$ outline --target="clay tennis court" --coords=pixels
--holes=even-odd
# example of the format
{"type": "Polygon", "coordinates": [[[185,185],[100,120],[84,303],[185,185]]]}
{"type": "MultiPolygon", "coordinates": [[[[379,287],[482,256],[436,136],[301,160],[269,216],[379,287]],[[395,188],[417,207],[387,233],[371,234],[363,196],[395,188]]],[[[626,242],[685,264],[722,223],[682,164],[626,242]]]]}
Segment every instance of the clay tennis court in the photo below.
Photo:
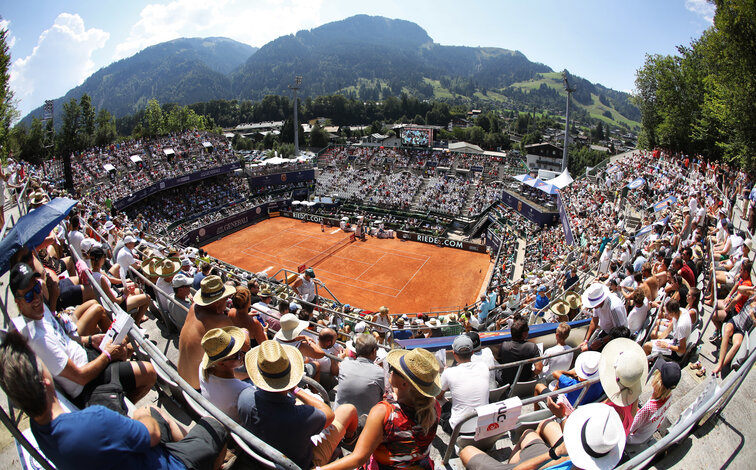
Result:
{"type": "Polygon", "coordinates": [[[348,242],[349,235],[336,227],[326,227],[323,233],[319,224],[281,217],[262,221],[202,247],[212,256],[252,272],[264,271],[272,277],[281,267],[297,272],[297,267],[303,264],[313,265],[317,278],[327,286],[340,302],[347,303],[369,310],[376,310],[383,305],[389,307],[392,313],[405,313],[444,309],[454,309],[475,302],[491,264],[488,255],[416,242],[368,237],[366,241],[348,242]]]}

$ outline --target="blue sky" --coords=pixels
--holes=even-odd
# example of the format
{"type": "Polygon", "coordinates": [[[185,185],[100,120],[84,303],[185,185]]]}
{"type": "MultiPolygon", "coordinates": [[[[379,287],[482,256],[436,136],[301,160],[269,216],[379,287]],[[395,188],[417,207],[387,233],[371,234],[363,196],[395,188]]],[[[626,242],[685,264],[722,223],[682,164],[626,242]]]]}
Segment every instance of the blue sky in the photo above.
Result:
{"type": "Polygon", "coordinates": [[[488,46],[519,50],[531,60],[543,63],[557,70],[567,69],[572,73],[618,90],[632,91],[636,71],[643,63],[645,54],[673,54],[677,45],[687,44],[711,25],[714,8],[704,0],[580,0],[570,2],[559,0],[371,1],[341,0],[176,0],[170,1],[42,0],[31,2],[9,1],[0,10],[4,25],[9,31],[12,59],[11,82],[22,116],[46,99],[59,97],[97,70],[116,60],[129,56],[150,45],[179,37],[225,36],[258,47],[280,36],[359,14],[378,15],[412,21],[424,28],[436,43],[447,45],[488,46]]]}

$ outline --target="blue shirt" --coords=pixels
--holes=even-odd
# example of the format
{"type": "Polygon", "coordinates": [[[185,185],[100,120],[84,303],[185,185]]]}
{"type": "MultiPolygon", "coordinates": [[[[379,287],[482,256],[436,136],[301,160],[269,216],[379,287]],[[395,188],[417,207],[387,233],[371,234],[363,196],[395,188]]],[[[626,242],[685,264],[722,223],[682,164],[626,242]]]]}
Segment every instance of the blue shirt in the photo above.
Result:
{"type": "Polygon", "coordinates": [[[62,414],[46,425],[38,425],[34,420],[30,420],[30,426],[41,451],[59,470],[88,468],[103,469],[159,469],[184,470],[184,464],[170,453],[161,445],[150,447],[150,435],[145,425],[101,406],[92,406],[83,410],[62,414]]]}
{"type": "Polygon", "coordinates": [[[268,392],[258,388],[247,388],[242,391],[238,397],[237,406],[241,425],[265,442],[278,450],[288,457],[301,468],[308,469],[312,467],[313,453],[313,446],[310,437],[319,433],[324,429],[326,421],[325,414],[309,405],[295,405],[295,399],[289,394],[285,394],[268,392]]]}
{"type": "Polygon", "coordinates": [[[648,260],[644,257],[640,256],[633,262],[633,266],[634,272],[640,272],[642,268],[643,264],[648,260]]]}
{"type": "MultiPolygon", "coordinates": [[[[603,393],[603,388],[600,381],[589,387],[580,403],[583,404],[594,403],[603,393]]],[[[559,388],[562,389],[579,383],[579,379],[563,374],[559,377],[559,388]]],[[[567,399],[573,406],[582,392],[582,388],[566,394],[567,399]]]]}
{"type": "Polygon", "coordinates": [[[404,329],[406,330],[395,330],[392,332],[394,339],[398,340],[407,339],[411,339],[413,335],[412,330],[408,330],[404,329]]]}
{"type": "Polygon", "coordinates": [[[201,289],[201,281],[207,276],[201,272],[197,272],[199,273],[196,273],[193,279],[193,287],[196,291],[201,289]]]}
{"type": "Polygon", "coordinates": [[[540,310],[545,307],[549,305],[549,300],[547,296],[539,293],[538,295],[537,293],[536,299],[534,303],[534,307],[538,310],[540,310]]]}

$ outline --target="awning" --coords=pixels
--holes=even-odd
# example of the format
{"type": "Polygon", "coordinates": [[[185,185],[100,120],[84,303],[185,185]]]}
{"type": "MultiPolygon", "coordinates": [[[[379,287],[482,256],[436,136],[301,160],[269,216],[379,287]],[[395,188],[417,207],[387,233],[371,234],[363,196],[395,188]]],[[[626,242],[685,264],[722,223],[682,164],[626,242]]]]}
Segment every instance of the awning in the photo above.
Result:
{"type": "Polygon", "coordinates": [[[561,174],[556,177],[546,181],[546,183],[550,184],[554,186],[558,189],[562,189],[570,184],[575,180],[571,177],[568,172],[566,168],[561,174]]]}
{"type": "Polygon", "coordinates": [[[174,150],[170,148],[166,148],[168,149],[163,149],[164,154],[167,156],[167,155],[171,155],[175,154],[174,150]]]}
{"type": "Polygon", "coordinates": [[[131,161],[136,164],[137,163],[141,163],[142,161],[141,157],[138,155],[131,155],[130,158],[131,161]]]}
{"type": "Polygon", "coordinates": [[[111,164],[107,163],[103,165],[103,168],[108,172],[115,172],[116,170],[116,168],[111,164]]]}
{"type": "Polygon", "coordinates": [[[540,190],[550,195],[557,194],[558,188],[552,184],[550,184],[539,179],[536,179],[535,188],[540,190]]]}
{"type": "Polygon", "coordinates": [[[202,143],[203,147],[207,148],[211,148],[213,147],[212,143],[206,141],[202,143]]]}
{"type": "Polygon", "coordinates": [[[523,183],[534,180],[535,178],[529,174],[520,174],[522,175],[517,175],[513,178],[523,183]]]}

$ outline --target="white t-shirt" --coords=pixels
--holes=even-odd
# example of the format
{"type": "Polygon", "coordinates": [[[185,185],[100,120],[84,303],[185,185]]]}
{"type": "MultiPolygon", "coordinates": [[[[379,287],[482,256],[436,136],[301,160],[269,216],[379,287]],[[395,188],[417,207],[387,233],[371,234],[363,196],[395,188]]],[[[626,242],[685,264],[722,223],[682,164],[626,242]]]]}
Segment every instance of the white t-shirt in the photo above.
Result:
{"type": "Polygon", "coordinates": [[[640,307],[634,307],[629,314],[627,319],[628,327],[631,333],[637,332],[643,325],[646,319],[649,310],[649,306],[648,299],[644,297],[644,304],[640,307]]]}
{"type": "Polygon", "coordinates": [[[623,326],[627,325],[627,315],[623,301],[618,298],[615,294],[609,294],[608,299],[603,305],[593,309],[592,313],[592,317],[598,317],[598,325],[604,332],[609,333],[612,328],[619,326],[623,326]]]}
{"type": "Polygon", "coordinates": [[[135,259],[132,254],[131,250],[124,246],[118,253],[117,258],[117,263],[120,268],[120,277],[124,286],[126,285],[126,280],[129,266],[135,263],[135,259]]]}
{"type": "Polygon", "coordinates": [[[70,397],[75,398],[82,392],[84,386],[59,376],[66,366],[69,359],[79,368],[85,366],[88,362],[87,354],[83,346],[68,336],[45,304],[43,318],[39,320],[31,320],[21,315],[12,319],[16,328],[27,340],[34,353],[42,360],[52,375],[70,397]]]}
{"type": "MultiPolygon", "coordinates": [[[[570,353],[551,358],[546,357],[543,361],[543,370],[539,378],[550,378],[552,373],[555,371],[564,370],[570,370],[572,360],[574,353],[570,353]]],[[[542,356],[547,356],[561,353],[572,348],[570,346],[564,345],[556,345],[545,350],[542,356]]]]}
{"type": "Polygon", "coordinates": [[[305,275],[300,275],[300,279],[302,280],[302,284],[297,289],[301,297],[304,301],[311,302],[315,299],[315,284],[313,280],[308,280],[305,275]]]}
{"type": "Polygon", "coordinates": [[[239,422],[237,403],[239,394],[245,389],[254,386],[250,383],[234,378],[221,378],[209,373],[207,381],[204,380],[202,368],[200,364],[199,373],[201,395],[211,402],[233,420],[239,422]]]}
{"type": "Polygon", "coordinates": [[[490,374],[487,366],[480,362],[469,362],[445,369],[441,377],[441,384],[442,390],[450,390],[452,397],[452,407],[451,416],[449,422],[453,429],[464,413],[482,405],[488,404],[490,374]]]}
{"type": "Polygon", "coordinates": [[[72,230],[69,234],[69,239],[71,247],[73,248],[80,258],[84,259],[83,258],[81,250],[81,244],[84,238],[83,233],[78,230],[72,230]]]}
{"type": "MultiPolygon", "coordinates": [[[[331,363],[332,359],[328,358],[327,356],[323,356],[325,357],[315,360],[320,364],[320,369],[321,373],[330,373],[331,363]]],[[[324,349],[325,352],[333,355],[338,356],[344,349],[340,344],[336,343],[333,346],[327,349],[324,349]]]]}
{"type": "Polygon", "coordinates": [[[474,353],[471,358],[472,363],[479,362],[484,364],[490,371],[490,375],[489,386],[492,389],[497,388],[496,375],[496,371],[489,368],[497,365],[497,363],[493,355],[493,354],[489,348],[482,348],[481,350],[474,353]]]}
{"type": "Polygon", "coordinates": [[[173,294],[173,290],[171,282],[169,282],[164,278],[157,278],[156,285],[158,289],[158,292],[156,292],[158,299],[158,303],[160,308],[162,312],[167,312],[169,308],[167,297],[173,294]]]}
{"type": "Polygon", "coordinates": [[[692,326],[690,316],[687,312],[683,312],[681,309],[678,319],[673,320],[673,326],[672,339],[675,346],[680,344],[681,340],[686,339],[691,334],[692,326]]]}

